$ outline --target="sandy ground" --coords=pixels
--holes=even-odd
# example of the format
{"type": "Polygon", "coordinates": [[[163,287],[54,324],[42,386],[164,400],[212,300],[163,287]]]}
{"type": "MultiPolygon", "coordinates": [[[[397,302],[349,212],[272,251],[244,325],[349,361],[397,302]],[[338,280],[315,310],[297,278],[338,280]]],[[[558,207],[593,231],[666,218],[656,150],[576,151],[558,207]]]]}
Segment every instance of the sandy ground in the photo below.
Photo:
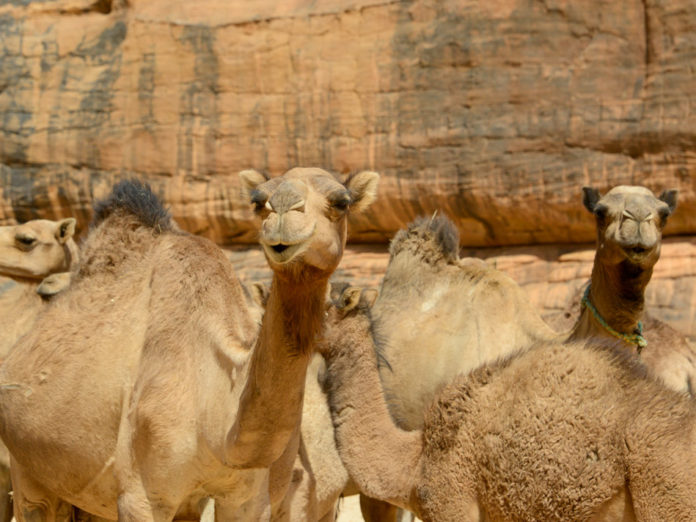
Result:
{"type": "Polygon", "coordinates": [[[363,522],[363,520],[360,509],[359,500],[359,495],[354,495],[343,498],[339,506],[339,513],[336,522],[363,522]]]}
{"type": "MultiPolygon", "coordinates": [[[[343,498],[339,507],[339,513],[336,522],[363,522],[363,520],[360,509],[359,500],[359,495],[355,495],[343,498]]],[[[401,522],[422,522],[410,513],[407,513],[402,517],[401,522]]]]}
{"type": "MultiPolygon", "coordinates": [[[[354,495],[343,498],[340,503],[338,516],[335,522],[363,522],[359,502],[359,495],[354,495]]],[[[212,501],[207,507],[201,518],[201,522],[213,522],[214,518],[212,501]]],[[[408,515],[402,519],[402,522],[418,522],[421,520],[408,515]]]]}

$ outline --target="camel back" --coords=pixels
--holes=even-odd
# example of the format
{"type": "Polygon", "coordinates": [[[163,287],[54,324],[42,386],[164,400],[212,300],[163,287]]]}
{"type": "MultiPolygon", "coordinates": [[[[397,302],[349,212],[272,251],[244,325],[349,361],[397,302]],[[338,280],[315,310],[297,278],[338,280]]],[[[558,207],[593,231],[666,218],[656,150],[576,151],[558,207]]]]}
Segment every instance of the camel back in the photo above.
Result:
{"type": "Polygon", "coordinates": [[[427,263],[434,264],[441,260],[450,263],[458,260],[459,240],[459,232],[452,222],[446,216],[434,216],[430,218],[420,217],[415,220],[405,229],[400,230],[393,239],[390,245],[390,254],[392,258],[402,251],[409,250],[414,255],[421,257],[427,263]]]}
{"type": "Polygon", "coordinates": [[[95,204],[94,215],[91,225],[93,229],[111,215],[120,212],[129,214],[136,218],[142,225],[162,231],[173,230],[171,215],[151,189],[149,185],[137,180],[124,180],[115,185],[111,194],[105,199],[95,204]]]}

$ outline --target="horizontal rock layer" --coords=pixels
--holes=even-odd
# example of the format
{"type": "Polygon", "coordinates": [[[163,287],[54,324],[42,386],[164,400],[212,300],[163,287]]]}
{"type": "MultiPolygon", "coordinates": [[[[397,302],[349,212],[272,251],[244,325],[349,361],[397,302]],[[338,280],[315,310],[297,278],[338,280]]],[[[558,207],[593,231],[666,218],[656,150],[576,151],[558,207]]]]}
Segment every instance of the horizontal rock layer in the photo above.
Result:
{"type": "Polygon", "coordinates": [[[0,5],[0,225],[40,217],[77,216],[84,230],[94,198],[103,197],[115,179],[136,176],[149,180],[185,228],[225,244],[254,242],[255,228],[235,172],[250,167],[276,174],[296,165],[323,167],[340,174],[370,168],[383,174],[378,201],[369,213],[351,223],[354,240],[383,243],[414,216],[439,210],[456,219],[465,246],[587,242],[593,240],[593,225],[580,204],[580,187],[593,184],[603,190],[617,184],[644,184],[656,190],[679,188],[681,208],[669,224],[668,234],[696,234],[696,68],[696,11],[691,0],[486,1],[294,0],[271,2],[156,0],[14,0],[0,5]]]}
{"type": "MultiPolygon", "coordinates": [[[[461,255],[481,258],[491,265],[508,274],[524,288],[534,306],[538,307],[543,317],[560,331],[572,325],[572,318],[562,316],[590,278],[595,253],[594,245],[546,245],[544,246],[471,249],[462,249],[461,255]]],[[[651,315],[668,323],[696,343],[696,238],[670,238],[664,242],[660,259],[655,266],[652,279],[646,290],[646,309],[651,315]]],[[[389,257],[386,245],[354,245],[347,248],[343,260],[333,277],[334,281],[347,281],[360,286],[378,287],[386,269],[389,257]]],[[[271,273],[266,264],[261,249],[234,248],[225,250],[241,278],[246,281],[270,282],[271,273]]]]}

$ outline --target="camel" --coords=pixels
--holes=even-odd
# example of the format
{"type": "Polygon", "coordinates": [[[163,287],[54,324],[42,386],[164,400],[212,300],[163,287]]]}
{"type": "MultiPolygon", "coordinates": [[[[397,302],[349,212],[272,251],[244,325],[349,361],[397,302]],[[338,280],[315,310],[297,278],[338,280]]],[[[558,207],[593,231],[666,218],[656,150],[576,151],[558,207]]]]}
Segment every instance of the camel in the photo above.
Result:
{"type": "Polygon", "coordinates": [[[438,389],[461,373],[467,373],[483,364],[540,341],[554,339],[558,336],[541,318],[517,283],[504,273],[475,258],[459,258],[459,234],[452,222],[443,215],[430,218],[419,218],[395,235],[390,245],[390,259],[371,313],[375,323],[385,337],[381,354],[380,375],[391,414],[400,427],[410,430],[422,427],[424,411],[438,389]]]}
{"type": "Polygon", "coordinates": [[[362,171],[342,183],[326,171],[314,168],[295,168],[272,180],[252,170],[239,173],[261,224],[259,240],[274,276],[258,336],[240,283],[222,251],[209,240],[181,232],[146,184],[129,180],[116,185],[110,197],[96,207],[92,227],[83,246],[81,263],[71,282],[38,319],[34,329],[17,344],[0,370],[0,435],[11,452],[16,520],[65,520],[66,502],[106,519],[126,521],[156,521],[198,519],[200,512],[179,509],[205,498],[215,498],[216,520],[267,520],[290,483],[293,459],[297,452],[304,383],[315,335],[322,325],[327,281],[343,254],[349,212],[362,212],[374,200],[378,174],[362,171]]]}
{"type": "Polygon", "coordinates": [[[578,343],[570,346],[558,341],[543,342],[460,376],[436,394],[420,430],[406,431],[394,424],[381,386],[378,368],[382,339],[379,325],[372,320],[368,301],[358,289],[348,289],[328,314],[323,340],[317,346],[327,361],[327,390],[340,456],[359,488],[370,496],[409,509],[425,521],[500,521],[504,520],[535,521],[627,521],[696,520],[695,487],[696,404],[684,395],[669,389],[645,371],[638,361],[616,348],[578,343]]]}
{"type": "MultiPolygon", "coordinates": [[[[44,220],[33,220],[20,225],[0,227],[0,333],[0,360],[4,360],[11,348],[20,337],[30,329],[33,322],[45,303],[41,296],[49,297],[58,286],[50,283],[51,279],[65,274],[77,260],[78,249],[73,239],[76,221],[72,217],[58,221],[44,220]]],[[[0,444],[0,521],[9,522],[12,516],[9,456],[5,447],[0,444]]]]}
{"type": "Polygon", "coordinates": [[[0,227],[0,333],[0,358],[4,359],[17,340],[28,330],[43,304],[41,295],[50,296],[49,284],[41,282],[48,277],[55,277],[60,273],[66,273],[78,259],[78,248],[73,239],[76,221],[73,217],[57,221],[38,219],[18,225],[0,227]]]}
{"type": "Polygon", "coordinates": [[[696,384],[696,354],[684,337],[666,324],[644,313],[644,293],[660,254],[662,230],[677,204],[677,190],[666,190],[658,198],[649,189],[638,186],[616,186],[602,196],[597,189],[587,187],[583,188],[583,205],[596,216],[597,236],[597,248],[590,281],[580,301],[581,312],[572,316],[578,317],[568,336],[569,341],[591,338],[601,338],[618,341],[627,351],[636,356],[671,388],[693,395],[696,384]]]}
{"type": "MultiPolygon", "coordinates": [[[[390,245],[390,259],[372,311],[373,318],[384,339],[380,360],[379,371],[391,414],[399,426],[405,429],[420,429],[425,410],[437,391],[460,373],[466,373],[483,364],[540,341],[554,339],[558,336],[542,319],[530,303],[524,291],[507,275],[474,258],[458,258],[459,241],[457,229],[444,215],[418,219],[396,234],[390,245]]],[[[392,521],[398,518],[397,508],[361,495],[361,510],[366,521],[392,521]]],[[[323,473],[317,458],[312,464],[318,469],[316,482],[327,483],[336,500],[342,491],[336,470],[323,473]]],[[[337,450],[325,444],[322,448],[323,459],[330,463],[337,450]]],[[[321,425],[322,419],[305,420],[305,425],[321,425]]],[[[322,422],[328,423],[328,413],[322,422]]]]}

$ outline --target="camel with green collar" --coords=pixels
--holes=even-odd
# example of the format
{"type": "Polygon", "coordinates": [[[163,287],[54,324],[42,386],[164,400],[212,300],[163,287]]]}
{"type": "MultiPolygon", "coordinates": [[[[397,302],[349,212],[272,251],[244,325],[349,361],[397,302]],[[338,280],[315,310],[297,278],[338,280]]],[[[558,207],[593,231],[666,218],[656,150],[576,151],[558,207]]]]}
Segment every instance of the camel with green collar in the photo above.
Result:
{"type": "Polygon", "coordinates": [[[583,191],[583,202],[586,208],[595,215],[597,226],[597,248],[590,282],[581,301],[581,313],[569,336],[569,341],[593,338],[614,340],[628,352],[640,357],[644,364],[670,388],[692,394],[696,383],[696,354],[683,337],[664,323],[645,315],[645,289],[651,278],[654,266],[659,259],[662,239],[662,231],[669,217],[676,210],[677,190],[666,190],[658,198],[648,188],[637,186],[616,186],[602,197],[597,189],[585,187],[583,191]]]}

